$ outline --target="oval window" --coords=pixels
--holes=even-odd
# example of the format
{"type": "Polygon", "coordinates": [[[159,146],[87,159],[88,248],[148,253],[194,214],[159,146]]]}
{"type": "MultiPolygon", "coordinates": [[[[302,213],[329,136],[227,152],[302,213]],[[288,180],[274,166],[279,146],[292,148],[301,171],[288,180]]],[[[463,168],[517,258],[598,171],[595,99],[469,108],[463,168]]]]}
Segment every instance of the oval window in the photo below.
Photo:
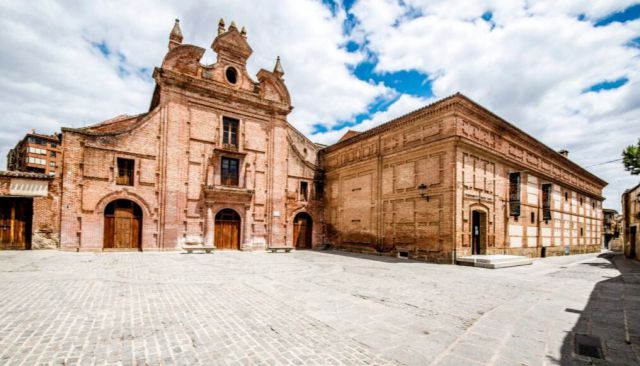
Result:
{"type": "Polygon", "coordinates": [[[237,73],[236,69],[232,67],[228,67],[226,70],[226,78],[228,82],[232,84],[236,84],[237,80],[237,73]]]}

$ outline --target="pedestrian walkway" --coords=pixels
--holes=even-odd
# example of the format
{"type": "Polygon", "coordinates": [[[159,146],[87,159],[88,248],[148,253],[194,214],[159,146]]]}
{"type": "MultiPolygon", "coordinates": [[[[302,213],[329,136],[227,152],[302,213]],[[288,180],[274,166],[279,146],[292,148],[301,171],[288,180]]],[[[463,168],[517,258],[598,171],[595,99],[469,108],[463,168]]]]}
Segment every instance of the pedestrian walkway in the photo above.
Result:
{"type": "Polygon", "coordinates": [[[342,365],[530,365],[637,364],[639,312],[638,264],[616,256],[583,255],[537,259],[532,265],[492,270],[465,266],[443,265],[331,251],[301,251],[280,255],[264,253],[218,252],[212,255],[191,255],[176,253],[75,253],[51,251],[0,252],[0,365],[174,365],[342,365]],[[575,333],[598,336],[602,341],[603,361],[574,354],[575,333]]]}

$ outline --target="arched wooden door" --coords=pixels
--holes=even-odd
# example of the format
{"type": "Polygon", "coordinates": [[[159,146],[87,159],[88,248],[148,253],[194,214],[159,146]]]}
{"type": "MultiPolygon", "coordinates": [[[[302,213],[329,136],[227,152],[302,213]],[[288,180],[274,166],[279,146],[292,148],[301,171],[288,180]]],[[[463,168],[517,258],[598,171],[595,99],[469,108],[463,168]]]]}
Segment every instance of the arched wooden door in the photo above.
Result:
{"type": "Polygon", "coordinates": [[[225,249],[240,250],[240,232],[241,218],[233,209],[223,209],[216,214],[215,221],[215,231],[214,235],[215,239],[215,245],[216,249],[225,249]]]}
{"type": "Polygon", "coordinates": [[[303,212],[296,215],[294,219],[293,242],[296,249],[312,249],[312,219],[309,214],[303,212]]]}
{"type": "Polygon", "coordinates": [[[104,249],[141,249],[142,225],[142,211],[139,205],[130,200],[120,199],[112,202],[107,205],[104,213],[104,249]]]}

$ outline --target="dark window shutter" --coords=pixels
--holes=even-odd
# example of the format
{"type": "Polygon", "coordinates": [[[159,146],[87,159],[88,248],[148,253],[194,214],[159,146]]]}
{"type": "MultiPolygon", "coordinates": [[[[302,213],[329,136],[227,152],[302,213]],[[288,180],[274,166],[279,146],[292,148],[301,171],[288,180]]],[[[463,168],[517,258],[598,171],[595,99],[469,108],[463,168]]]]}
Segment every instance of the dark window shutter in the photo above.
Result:
{"type": "Polygon", "coordinates": [[[546,221],[551,220],[551,197],[553,184],[543,184],[542,187],[543,212],[543,220],[546,221]]]}
{"type": "Polygon", "coordinates": [[[521,177],[520,172],[509,173],[509,208],[510,216],[519,217],[521,209],[520,195],[520,185],[521,177]]]}

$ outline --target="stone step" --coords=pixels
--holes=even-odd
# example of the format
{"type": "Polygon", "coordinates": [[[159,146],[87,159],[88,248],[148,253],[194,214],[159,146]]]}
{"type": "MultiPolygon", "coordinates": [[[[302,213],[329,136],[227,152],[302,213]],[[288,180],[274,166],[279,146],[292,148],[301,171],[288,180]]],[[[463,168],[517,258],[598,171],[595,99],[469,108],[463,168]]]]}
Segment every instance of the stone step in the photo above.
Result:
{"type": "Polygon", "coordinates": [[[473,255],[471,256],[466,256],[457,258],[458,264],[471,265],[482,268],[486,268],[493,269],[502,268],[525,265],[529,265],[533,263],[532,259],[524,256],[506,255],[473,255]]]}

